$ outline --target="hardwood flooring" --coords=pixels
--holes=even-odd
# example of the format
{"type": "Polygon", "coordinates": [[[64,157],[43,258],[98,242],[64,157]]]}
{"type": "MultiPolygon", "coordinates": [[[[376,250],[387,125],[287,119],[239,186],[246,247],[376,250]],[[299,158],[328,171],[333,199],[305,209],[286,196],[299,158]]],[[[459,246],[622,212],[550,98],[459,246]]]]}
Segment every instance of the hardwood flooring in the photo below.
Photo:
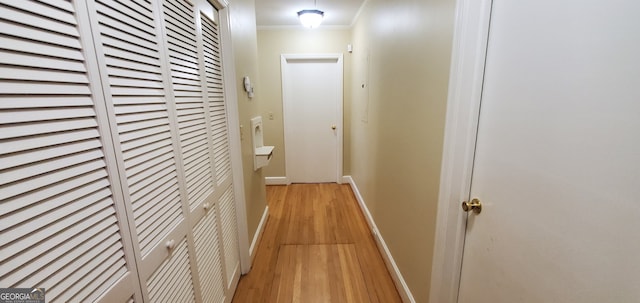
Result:
{"type": "Polygon", "coordinates": [[[400,298],[353,194],[348,185],[328,184],[296,184],[288,186],[267,186],[267,196],[270,213],[261,242],[258,247],[252,270],[241,278],[233,299],[234,303],[275,302],[375,302],[386,303],[401,302],[400,298]]]}

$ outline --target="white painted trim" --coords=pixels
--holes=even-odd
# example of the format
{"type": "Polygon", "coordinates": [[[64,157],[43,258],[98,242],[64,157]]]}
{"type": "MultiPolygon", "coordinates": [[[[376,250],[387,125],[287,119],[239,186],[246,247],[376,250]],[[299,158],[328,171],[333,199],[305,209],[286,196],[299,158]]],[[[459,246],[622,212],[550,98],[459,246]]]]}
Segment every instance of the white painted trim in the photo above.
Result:
{"type": "Polygon", "coordinates": [[[353,18],[351,22],[350,27],[353,27],[356,23],[360,16],[364,10],[369,1],[370,0],[364,0],[356,13],[353,18]]]}
{"type": "MultiPolygon", "coordinates": [[[[285,87],[286,73],[286,65],[288,60],[305,59],[335,59],[340,69],[338,80],[339,86],[337,91],[343,93],[338,95],[339,97],[336,108],[337,114],[337,148],[336,153],[337,155],[336,182],[341,183],[343,171],[343,158],[344,116],[344,68],[343,53],[328,53],[326,54],[281,54],[282,87],[285,87]]],[[[289,177],[288,168],[292,166],[290,156],[292,153],[287,152],[287,138],[292,137],[291,130],[287,128],[286,99],[288,99],[286,91],[283,89],[283,118],[284,126],[285,148],[285,174],[289,177]]]]}
{"type": "Polygon", "coordinates": [[[287,177],[286,176],[284,177],[265,177],[265,184],[268,185],[290,185],[291,183],[287,177]]]}
{"type": "Polygon", "coordinates": [[[491,0],[458,0],[457,4],[450,78],[441,173],[433,260],[432,266],[430,296],[429,303],[453,303],[457,302],[463,253],[466,221],[466,216],[459,206],[462,201],[469,199],[477,130],[480,108],[491,7],[491,0]]]}
{"type": "Polygon", "coordinates": [[[320,31],[343,30],[348,30],[352,27],[349,25],[322,25],[317,28],[312,29],[306,28],[299,24],[297,25],[271,25],[267,26],[265,25],[257,26],[257,30],[261,31],[270,30],[297,30],[316,31],[320,31]]]}
{"type": "Polygon", "coordinates": [[[364,215],[375,240],[379,251],[383,258],[386,266],[391,275],[395,285],[404,303],[415,303],[416,302],[398,267],[397,266],[390,251],[378,229],[373,218],[364,201],[364,199],[360,193],[354,179],[350,176],[344,176],[345,183],[349,183],[364,215]]]}
{"type": "Polygon", "coordinates": [[[223,61],[224,84],[225,96],[227,103],[227,116],[228,132],[233,179],[233,186],[235,202],[241,269],[242,274],[248,273],[251,267],[251,259],[249,251],[249,243],[248,228],[246,210],[246,201],[244,189],[244,179],[243,174],[240,128],[237,92],[236,87],[235,62],[233,52],[230,26],[229,7],[225,7],[219,10],[221,42],[223,61]]]}
{"type": "Polygon", "coordinates": [[[266,206],[261,219],[258,226],[255,234],[252,241],[251,245],[249,249],[249,253],[252,261],[255,257],[255,253],[262,237],[269,215],[269,208],[270,207],[266,206]]]}

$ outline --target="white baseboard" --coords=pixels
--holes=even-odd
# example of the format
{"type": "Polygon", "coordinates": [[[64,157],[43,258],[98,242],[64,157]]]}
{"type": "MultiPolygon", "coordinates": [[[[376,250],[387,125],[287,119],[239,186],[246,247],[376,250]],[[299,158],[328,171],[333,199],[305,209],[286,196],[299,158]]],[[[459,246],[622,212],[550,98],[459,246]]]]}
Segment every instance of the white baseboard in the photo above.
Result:
{"type": "Polygon", "coordinates": [[[249,254],[252,261],[252,263],[255,256],[255,252],[257,248],[258,243],[259,244],[262,237],[267,220],[268,220],[269,208],[270,207],[266,206],[262,217],[260,221],[252,242],[249,249],[249,254]]]}
{"type": "Polygon", "coordinates": [[[355,182],[351,176],[343,176],[343,182],[350,184],[351,187],[370,228],[376,242],[378,248],[385,262],[387,268],[390,273],[403,302],[408,303],[415,303],[415,300],[392,256],[390,251],[387,246],[386,243],[380,234],[373,218],[366,205],[362,196],[359,191],[355,182]]]}
{"type": "Polygon", "coordinates": [[[265,177],[265,184],[268,185],[290,185],[291,183],[287,177],[265,177]]]}

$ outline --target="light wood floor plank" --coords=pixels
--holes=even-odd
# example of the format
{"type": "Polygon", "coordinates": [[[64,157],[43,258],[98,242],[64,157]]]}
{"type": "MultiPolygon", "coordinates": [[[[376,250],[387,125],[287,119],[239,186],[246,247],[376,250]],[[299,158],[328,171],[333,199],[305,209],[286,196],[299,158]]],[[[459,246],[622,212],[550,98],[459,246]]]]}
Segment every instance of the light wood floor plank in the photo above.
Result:
{"type": "Polygon", "coordinates": [[[237,303],[250,302],[388,302],[401,302],[392,280],[378,251],[376,245],[349,185],[327,184],[295,184],[288,186],[267,186],[267,196],[270,213],[261,242],[258,247],[252,271],[241,278],[233,300],[237,303]]]}

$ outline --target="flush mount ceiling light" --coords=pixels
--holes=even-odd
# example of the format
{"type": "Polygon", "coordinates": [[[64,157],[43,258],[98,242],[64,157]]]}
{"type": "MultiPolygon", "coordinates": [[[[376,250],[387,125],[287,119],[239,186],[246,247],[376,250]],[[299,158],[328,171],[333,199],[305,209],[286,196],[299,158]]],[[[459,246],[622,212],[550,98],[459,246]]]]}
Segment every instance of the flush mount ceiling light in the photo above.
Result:
{"type": "Polygon", "coordinates": [[[304,10],[300,11],[297,13],[299,18],[302,25],[309,28],[315,28],[319,26],[323,19],[324,13],[323,11],[317,10],[313,9],[315,10],[304,10]]]}
{"type": "MultiPolygon", "coordinates": [[[[319,26],[322,21],[324,16],[324,12],[317,9],[313,9],[311,10],[302,10],[298,12],[297,13],[298,16],[302,25],[309,28],[315,28],[319,26]]],[[[318,7],[317,6],[316,0],[315,2],[314,0],[314,6],[318,7]]]]}

